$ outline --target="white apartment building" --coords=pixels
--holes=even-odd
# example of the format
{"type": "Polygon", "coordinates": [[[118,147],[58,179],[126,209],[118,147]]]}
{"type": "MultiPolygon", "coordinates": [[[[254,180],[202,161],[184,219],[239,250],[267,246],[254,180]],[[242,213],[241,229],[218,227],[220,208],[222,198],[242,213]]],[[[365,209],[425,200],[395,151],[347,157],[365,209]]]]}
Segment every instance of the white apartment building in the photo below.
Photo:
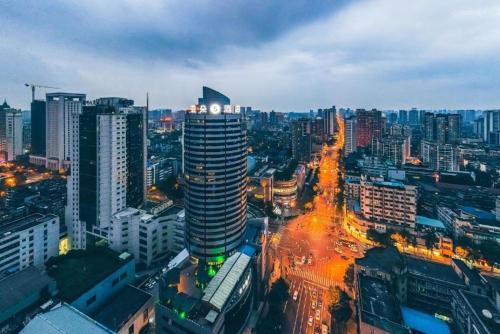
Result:
{"type": "Polygon", "coordinates": [[[24,269],[31,265],[38,267],[43,267],[44,263],[51,257],[58,255],[59,243],[59,218],[55,215],[32,214],[28,216],[12,221],[0,225],[0,273],[7,271],[16,271],[24,269]]]}
{"type": "Polygon", "coordinates": [[[22,114],[21,110],[13,109],[8,109],[6,113],[6,155],[7,161],[15,160],[19,156],[23,154],[23,127],[22,114]]]}
{"type": "Polygon", "coordinates": [[[133,255],[136,261],[143,263],[149,266],[154,262],[165,259],[169,254],[181,251],[184,247],[184,210],[173,206],[171,201],[152,208],[147,212],[143,210],[132,208],[127,208],[114,214],[112,218],[108,236],[109,247],[118,252],[127,252],[133,255]]]}
{"type": "Polygon", "coordinates": [[[355,115],[345,119],[344,132],[344,151],[347,156],[350,153],[355,152],[357,147],[356,142],[356,119],[355,115]]]}
{"type": "Polygon", "coordinates": [[[8,108],[0,110],[0,152],[2,155],[1,160],[6,161],[10,161],[14,160],[19,156],[23,154],[23,129],[22,114],[21,110],[11,108],[8,108]]]}
{"type": "Polygon", "coordinates": [[[426,164],[431,168],[437,171],[459,171],[457,149],[455,145],[449,144],[441,144],[424,140],[421,143],[421,149],[422,161],[426,164]]]}
{"type": "Polygon", "coordinates": [[[417,191],[416,187],[398,182],[376,181],[361,181],[360,190],[360,197],[361,211],[365,218],[378,222],[408,228],[414,228],[416,223],[417,191]]]}
{"type": "Polygon", "coordinates": [[[46,95],[46,167],[50,169],[56,170],[69,167],[69,163],[71,154],[72,126],[72,114],[81,112],[86,96],[85,94],[59,93],[51,93],[46,95]]]}

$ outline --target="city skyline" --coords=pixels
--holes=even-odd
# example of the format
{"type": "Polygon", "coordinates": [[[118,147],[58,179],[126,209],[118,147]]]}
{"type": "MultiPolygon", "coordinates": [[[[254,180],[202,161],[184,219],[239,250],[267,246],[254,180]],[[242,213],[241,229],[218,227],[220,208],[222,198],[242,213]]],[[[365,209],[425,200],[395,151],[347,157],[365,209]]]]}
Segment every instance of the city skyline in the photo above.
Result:
{"type": "MultiPolygon", "coordinates": [[[[0,3],[0,18],[4,23],[0,29],[0,54],[3,60],[0,69],[4,80],[0,83],[1,99],[6,99],[14,107],[29,109],[29,90],[23,86],[26,81],[60,87],[61,91],[86,93],[90,96],[128,96],[144,106],[146,93],[150,93],[151,107],[187,108],[200,85],[217,87],[244,105],[251,105],[263,110],[302,111],[327,105],[388,109],[408,108],[441,109],[490,109],[500,105],[497,92],[499,67],[496,58],[500,26],[497,22],[500,5],[492,1],[481,1],[482,8],[465,1],[443,1],[438,5],[425,1],[407,5],[393,0],[355,2],[329,1],[313,6],[304,1],[295,1],[292,5],[275,2],[263,6],[252,2],[238,2],[224,10],[210,2],[169,2],[157,1],[144,4],[136,1],[99,3],[94,1],[41,4],[28,1],[0,3]],[[249,17],[240,14],[251,11],[249,17]]],[[[38,97],[54,91],[39,90],[38,97]]]]}

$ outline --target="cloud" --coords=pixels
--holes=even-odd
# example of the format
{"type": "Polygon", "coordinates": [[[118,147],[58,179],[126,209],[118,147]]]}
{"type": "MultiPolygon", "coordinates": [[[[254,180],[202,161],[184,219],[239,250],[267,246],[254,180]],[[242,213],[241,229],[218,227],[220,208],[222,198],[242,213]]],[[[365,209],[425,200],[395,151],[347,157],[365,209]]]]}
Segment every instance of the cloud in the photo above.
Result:
{"type": "Polygon", "coordinates": [[[1,60],[8,56],[11,60],[0,62],[0,73],[7,73],[6,80],[0,77],[0,91],[7,92],[15,104],[27,105],[27,94],[18,83],[32,80],[87,93],[91,96],[120,95],[143,101],[146,90],[151,93],[153,106],[182,108],[195,101],[203,85],[208,85],[225,93],[238,103],[268,110],[290,111],[329,106],[396,108],[405,107],[442,108],[497,107],[500,102],[500,63],[498,56],[500,49],[500,2],[492,0],[469,1],[465,0],[419,1],[411,2],[396,0],[336,1],[231,1],[230,5],[221,1],[148,1],[88,0],[84,1],[0,1],[0,47],[1,60]]]}

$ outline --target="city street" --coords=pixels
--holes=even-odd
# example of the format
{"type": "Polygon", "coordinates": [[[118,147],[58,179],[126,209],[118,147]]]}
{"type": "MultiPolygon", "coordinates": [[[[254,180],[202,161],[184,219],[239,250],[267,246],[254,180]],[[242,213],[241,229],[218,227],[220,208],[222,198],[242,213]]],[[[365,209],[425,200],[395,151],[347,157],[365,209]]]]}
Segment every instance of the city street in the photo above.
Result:
{"type": "Polygon", "coordinates": [[[283,333],[312,333],[319,332],[322,322],[330,327],[330,317],[328,310],[327,292],[329,287],[338,286],[344,290],[343,277],[348,266],[352,263],[354,258],[361,255],[363,249],[361,244],[343,231],[341,224],[341,215],[337,215],[335,195],[338,190],[339,151],[343,146],[343,121],[338,119],[339,131],[336,143],[332,146],[325,146],[322,152],[319,175],[313,209],[288,222],[279,228],[275,240],[277,247],[277,266],[290,284],[290,297],[285,306],[285,312],[287,319],[287,325],[283,333]],[[298,291],[297,301],[293,300],[294,291],[298,291]],[[316,319],[316,309],[320,310],[319,320],[316,319]],[[312,315],[313,320],[311,325],[307,322],[312,315]]]}

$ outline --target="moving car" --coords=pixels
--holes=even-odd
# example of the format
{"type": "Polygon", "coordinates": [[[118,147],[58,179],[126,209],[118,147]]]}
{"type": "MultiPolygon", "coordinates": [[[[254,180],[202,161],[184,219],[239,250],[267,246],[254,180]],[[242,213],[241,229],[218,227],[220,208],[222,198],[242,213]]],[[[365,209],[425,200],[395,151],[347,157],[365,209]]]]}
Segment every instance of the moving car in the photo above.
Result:
{"type": "Polygon", "coordinates": [[[313,317],[311,314],[308,319],[308,326],[312,326],[313,324],[313,317]]]}
{"type": "Polygon", "coordinates": [[[316,309],[315,317],[318,322],[320,319],[321,314],[320,313],[320,309],[316,309]]]}
{"type": "Polygon", "coordinates": [[[295,290],[294,294],[293,295],[293,300],[296,301],[298,297],[298,290],[295,290]]]}

